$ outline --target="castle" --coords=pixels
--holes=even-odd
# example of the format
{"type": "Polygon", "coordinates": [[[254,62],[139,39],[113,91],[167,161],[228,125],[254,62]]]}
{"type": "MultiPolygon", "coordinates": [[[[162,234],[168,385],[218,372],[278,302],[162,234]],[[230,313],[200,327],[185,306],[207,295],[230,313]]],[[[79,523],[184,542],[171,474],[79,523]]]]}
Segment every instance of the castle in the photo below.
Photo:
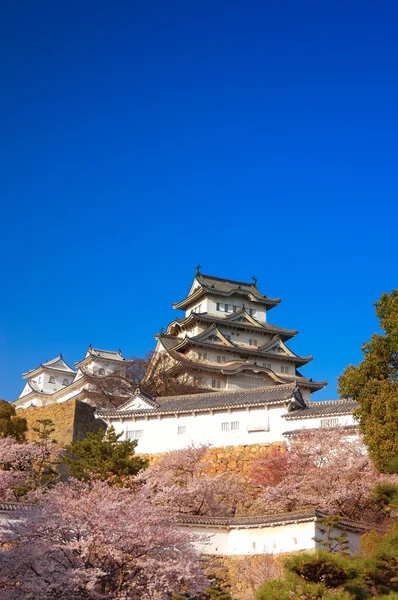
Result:
{"type": "Polygon", "coordinates": [[[131,363],[124,358],[119,349],[117,352],[97,349],[90,345],[83,359],[75,363],[76,370],[66,363],[61,354],[55,358],[41,364],[34,369],[30,370],[21,376],[27,381],[20,395],[13,403],[16,409],[34,407],[39,407],[64,402],[71,399],[92,403],[90,396],[92,385],[88,380],[90,375],[101,377],[117,372],[125,373],[126,369],[131,363]]]}
{"type": "MultiPolygon", "coordinates": [[[[259,291],[256,280],[244,282],[205,275],[197,268],[187,297],[172,306],[185,311],[185,316],[174,320],[156,336],[157,344],[143,383],[164,373],[185,385],[188,392],[177,396],[153,397],[138,388],[118,407],[97,407],[96,415],[123,435],[121,439],[135,439],[139,441],[139,452],[156,453],[181,448],[193,443],[206,443],[216,446],[234,446],[281,442],[305,428],[356,427],[353,414],[356,404],[352,400],[312,401],[310,395],[325,386],[327,382],[316,382],[302,374],[297,368],[311,362],[312,356],[297,356],[285,343],[299,332],[268,323],[268,312],[280,303],[280,298],[270,298],[259,291]]],[[[118,372],[124,374],[130,362],[125,360],[120,352],[99,350],[89,346],[84,359],[75,364],[76,370],[67,365],[61,355],[24,374],[26,385],[14,405],[18,408],[49,405],[72,399],[93,403],[89,373],[101,378],[118,372]]]]}

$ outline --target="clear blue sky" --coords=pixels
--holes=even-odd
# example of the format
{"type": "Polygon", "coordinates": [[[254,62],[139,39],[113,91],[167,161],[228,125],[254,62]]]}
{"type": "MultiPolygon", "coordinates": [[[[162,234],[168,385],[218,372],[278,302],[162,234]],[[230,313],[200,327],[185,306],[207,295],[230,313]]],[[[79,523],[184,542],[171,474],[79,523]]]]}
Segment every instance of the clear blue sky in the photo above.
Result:
{"type": "Polygon", "coordinates": [[[398,99],[398,10],[396,2],[336,1],[202,1],[50,2],[3,2],[0,18],[1,93],[0,98],[0,195],[2,203],[0,233],[2,269],[0,303],[0,397],[13,400],[24,386],[20,374],[62,351],[69,364],[82,358],[89,343],[102,348],[121,349],[126,356],[140,355],[154,347],[153,334],[177,315],[170,305],[187,294],[197,262],[205,273],[239,279],[258,278],[261,292],[282,298],[282,304],[269,313],[270,323],[301,331],[290,345],[295,352],[315,357],[303,370],[306,376],[329,381],[329,387],[313,398],[336,398],[336,379],[346,364],[360,360],[360,346],[377,327],[372,302],[397,285],[398,99]]]}

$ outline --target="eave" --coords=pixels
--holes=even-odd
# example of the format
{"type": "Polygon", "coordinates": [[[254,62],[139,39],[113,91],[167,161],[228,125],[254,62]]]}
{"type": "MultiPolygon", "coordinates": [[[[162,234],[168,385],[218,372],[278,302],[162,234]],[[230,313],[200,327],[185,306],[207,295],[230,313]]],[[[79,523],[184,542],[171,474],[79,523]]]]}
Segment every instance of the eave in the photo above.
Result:
{"type": "Polygon", "coordinates": [[[264,306],[269,310],[277,305],[281,302],[281,298],[270,298],[262,297],[260,300],[248,291],[237,288],[228,292],[221,291],[216,289],[201,287],[191,295],[178,302],[172,304],[173,309],[178,309],[185,310],[202,298],[208,295],[222,296],[227,298],[239,295],[248,298],[252,302],[264,306]]]}
{"type": "Polygon", "coordinates": [[[217,351],[225,350],[226,351],[239,354],[244,354],[261,358],[265,358],[270,360],[275,359],[292,363],[298,366],[302,366],[309,363],[312,359],[312,356],[304,357],[294,356],[276,353],[264,352],[252,349],[240,347],[234,344],[230,346],[223,345],[215,343],[195,340],[195,338],[189,338],[187,337],[182,339],[182,343],[173,348],[174,351],[179,351],[187,347],[187,346],[211,349],[217,351]]]}

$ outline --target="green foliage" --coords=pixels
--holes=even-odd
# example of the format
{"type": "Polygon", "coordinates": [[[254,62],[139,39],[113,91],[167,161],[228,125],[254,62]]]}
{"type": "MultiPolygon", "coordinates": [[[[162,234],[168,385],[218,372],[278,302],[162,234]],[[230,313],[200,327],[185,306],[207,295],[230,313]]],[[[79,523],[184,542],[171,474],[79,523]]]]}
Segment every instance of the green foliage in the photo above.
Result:
{"type": "Polygon", "coordinates": [[[398,484],[385,482],[375,485],[371,492],[372,497],[379,502],[381,502],[384,506],[396,509],[398,508],[398,484]]]}
{"type": "Polygon", "coordinates": [[[308,582],[297,577],[290,575],[284,581],[274,580],[270,580],[264,583],[259,589],[256,594],[255,600],[346,600],[351,600],[354,598],[350,593],[339,588],[331,590],[321,583],[308,582]]]}
{"type": "Polygon", "coordinates": [[[200,594],[195,596],[191,596],[188,594],[183,594],[173,593],[170,600],[232,600],[232,597],[230,593],[226,591],[224,591],[218,587],[208,587],[203,590],[200,594]]]}
{"type": "Polygon", "coordinates": [[[316,583],[321,583],[330,588],[340,587],[349,580],[352,580],[358,576],[358,572],[355,568],[352,562],[337,554],[325,551],[320,551],[314,554],[301,553],[286,560],[285,565],[288,571],[297,575],[306,581],[316,583]]]}
{"type": "Polygon", "coordinates": [[[25,441],[25,434],[27,430],[27,423],[25,418],[19,417],[16,416],[16,411],[14,406],[4,400],[0,400],[0,438],[11,437],[20,442],[25,441]]]}
{"type": "Polygon", "coordinates": [[[101,429],[95,433],[90,433],[81,441],[71,444],[69,448],[69,454],[65,461],[70,475],[80,480],[89,481],[93,479],[105,480],[110,478],[116,485],[122,485],[127,482],[128,477],[136,474],[142,469],[147,467],[148,461],[134,455],[137,441],[118,441],[122,434],[116,435],[114,428],[110,427],[107,431],[101,429]]]}
{"type": "Polygon", "coordinates": [[[341,554],[348,554],[349,543],[347,535],[344,531],[338,535],[333,535],[333,529],[337,527],[341,521],[341,517],[337,515],[329,515],[318,519],[317,526],[318,531],[322,534],[322,537],[315,536],[313,539],[318,544],[321,549],[331,552],[337,551],[341,554]]]}
{"type": "Polygon", "coordinates": [[[339,378],[339,392],[342,397],[351,397],[358,401],[359,405],[356,415],[359,420],[361,432],[374,464],[382,471],[388,472],[391,462],[398,454],[398,428],[397,424],[398,404],[398,290],[393,290],[390,294],[384,293],[375,305],[375,312],[379,319],[383,334],[376,333],[372,335],[370,341],[365,343],[362,347],[364,359],[357,367],[350,364],[339,378]]]}
{"type": "Polygon", "coordinates": [[[373,534],[364,557],[345,556],[325,551],[319,551],[313,554],[307,553],[302,553],[289,557],[284,563],[286,574],[283,580],[270,580],[264,583],[258,591],[255,600],[331,600],[335,598],[347,600],[363,600],[375,597],[379,598],[382,593],[391,600],[397,600],[398,584],[398,523],[384,536],[373,534]]]}

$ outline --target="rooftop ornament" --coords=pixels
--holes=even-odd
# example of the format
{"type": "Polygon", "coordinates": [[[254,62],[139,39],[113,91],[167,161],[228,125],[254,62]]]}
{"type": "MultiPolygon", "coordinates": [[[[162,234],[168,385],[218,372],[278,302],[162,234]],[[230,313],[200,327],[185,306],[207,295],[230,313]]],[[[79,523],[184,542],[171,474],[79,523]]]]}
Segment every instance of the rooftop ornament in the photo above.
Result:
{"type": "Polygon", "coordinates": [[[201,266],[199,263],[195,269],[195,275],[199,275],[200,273],[201,266]]]}

